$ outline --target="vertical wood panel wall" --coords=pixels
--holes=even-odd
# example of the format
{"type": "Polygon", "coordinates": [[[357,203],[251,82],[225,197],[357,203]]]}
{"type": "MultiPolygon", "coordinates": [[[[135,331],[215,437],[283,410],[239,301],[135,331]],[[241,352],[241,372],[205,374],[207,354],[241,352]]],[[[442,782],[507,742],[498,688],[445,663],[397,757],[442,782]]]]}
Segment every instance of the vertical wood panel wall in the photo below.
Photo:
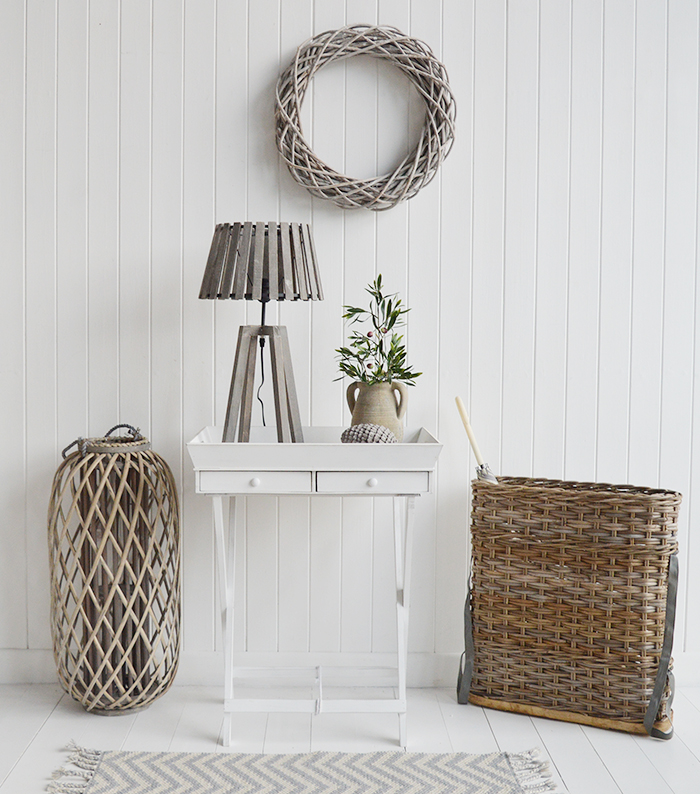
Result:
{"type": "MultiPolygon", "coordinates": [[[[697,659],[700,649],[700,539],[697,528],[700,505],[700,357],[698,313],[698,127],[699,7],[694,0],[81,0],[8,0],[0,4],[0,306],[2,442],[0,449],[0,678],[45,675],[49,657],[46,503],[61,449],[78,436],[99,435],[118,422],[137,424],[174,468],[182,496],[184,544],[184,647],[191,677],[218,649],[211,510],[208,499],[196,496],[184,444],[207,424],[223,422],[237,326],[258,319],[258,306],[198,301],[198,288],[215,222],[241,220],[297,220],[313,224],[326,300],[318,304],[270,305],[271,316],[288,326],[304,422],[341,426],[350,422],[332,351],[343,342],[342,305],[364,303],[364,287],[377,273],[412,306],[406,334],[411,362],[424,373],[410,393],[409,423],[434,430],[444,444],[435,494],[418,502],[411,649],[426,664],[413,680],[430,684],[439,668],[450,682],[462,641],[461,615],[467,577],[469,485],[473,464],[453,399],[463,395],[487,458],[500,473],[619,482],[679,489],[684,495],[681,524],[682,576],[676,657],[697,659]],[[411,201],[387,212],[345,211],[311,197],[292,181],[275,152],[272,112],[274,83],[297,46],[314,33],[358,22],[392,25],[427,42],[447,67],[458,108],[456,145],[433,182],[411,201]]],[[[240,503],[237,649],[253,652],[383,653],[394,650],[392,551],[387,500],[267,497],[240,503]]],[[[304,106],[304,130],[314,149],[337,169],[362,177],[385,171],[412,145],[420,125],[420,100],[403,76],[370,60],[333,64],[317,76],[304,106]]]]}

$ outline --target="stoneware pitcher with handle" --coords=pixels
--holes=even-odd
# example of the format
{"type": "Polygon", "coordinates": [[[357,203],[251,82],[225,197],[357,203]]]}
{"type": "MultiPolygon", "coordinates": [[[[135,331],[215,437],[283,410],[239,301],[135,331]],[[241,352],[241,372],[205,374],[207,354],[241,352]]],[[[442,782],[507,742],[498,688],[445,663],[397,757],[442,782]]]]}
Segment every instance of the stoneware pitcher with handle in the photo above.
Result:
{"type": "Polygon", "coordinates": [[[370,384],[359,382],[354,382],[349,385],[346,393],[348,405],[352,415],[351,426],[366,423],[380,425],[386,427],[393,432],[398,442],[403,440],[403,419],[407,406],[407,390],[403,383],[395,381],[370,384]]]}

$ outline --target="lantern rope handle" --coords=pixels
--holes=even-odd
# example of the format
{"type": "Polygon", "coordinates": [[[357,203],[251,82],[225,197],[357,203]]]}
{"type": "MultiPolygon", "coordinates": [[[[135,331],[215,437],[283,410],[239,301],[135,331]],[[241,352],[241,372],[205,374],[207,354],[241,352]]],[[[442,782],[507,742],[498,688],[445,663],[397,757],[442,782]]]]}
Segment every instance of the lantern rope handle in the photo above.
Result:
{"type": "Polygon", "coordinates": [[[128,424],[117,424],[106,432],[105,437],[111,436],[111,433],[120,428],[127,428],[135,439],[144,437],[140,434],[140,429],[132,426],[128,424]]]}
{"type": "MultiPolygon", "coordinates": [[[[82,456],[85,456],[87,451],[87,438],[79,437],[62,450],[62,458],[65,459],[69,450],[74,446],[77,445],[82,456]]],[[[108,430],[104,437],[109,437],[111,433],[120,428],[127,428],[135,440],[143,438],[140,432],[140,429],[127,424],[118,424],[108,430]]]]}
{"type": "Polygon", "coordinates": [[[62,458],[66,459],[68,451],[74,446],[77,445],[81,454],[81,455],[85,456],[86,452],[86,446],[87,442],[85,438],[79,437],[62,450],[62,458]]]}

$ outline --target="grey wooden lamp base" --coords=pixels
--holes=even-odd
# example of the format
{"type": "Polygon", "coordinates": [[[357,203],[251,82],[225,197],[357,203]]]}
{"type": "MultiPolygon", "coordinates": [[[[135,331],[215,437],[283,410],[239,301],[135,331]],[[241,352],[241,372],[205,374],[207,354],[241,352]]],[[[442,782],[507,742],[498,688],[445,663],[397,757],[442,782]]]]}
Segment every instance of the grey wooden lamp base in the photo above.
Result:
{"type": "Polygon", "coordinates": [[[303,442],[303,438],[299,408],[296,392],[286,326],[242,326],[239,332],[222,442],[249,442],[258,344],[260,338],[267,338],[269,342],[278,442],[303,442]],[[236,440],[236,428],[239,434],[236,440]]]}

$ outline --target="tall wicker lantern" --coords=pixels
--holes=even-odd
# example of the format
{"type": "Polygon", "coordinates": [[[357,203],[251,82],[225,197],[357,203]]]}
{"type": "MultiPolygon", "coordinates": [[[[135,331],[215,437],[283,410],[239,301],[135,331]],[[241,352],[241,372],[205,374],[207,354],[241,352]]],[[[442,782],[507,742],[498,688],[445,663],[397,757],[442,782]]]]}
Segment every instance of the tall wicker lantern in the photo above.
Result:
{"type": "Polygon", "coordinates": [[[65,450],[53,483],[48,518],[53,650],[60,682],[66,691],[92,713],[112,714],[143,709],[169,689],[177,670],[180,642],[180,553],[178,496],[172,473],[164,460],[151,449],[151,443],[130,425],[117,425],[103,437],[77,440],[78,449],[67,456],[72,444],[65,450]],[[117,428],[128,428],[129,435],[110,436],[117,428]]]}

